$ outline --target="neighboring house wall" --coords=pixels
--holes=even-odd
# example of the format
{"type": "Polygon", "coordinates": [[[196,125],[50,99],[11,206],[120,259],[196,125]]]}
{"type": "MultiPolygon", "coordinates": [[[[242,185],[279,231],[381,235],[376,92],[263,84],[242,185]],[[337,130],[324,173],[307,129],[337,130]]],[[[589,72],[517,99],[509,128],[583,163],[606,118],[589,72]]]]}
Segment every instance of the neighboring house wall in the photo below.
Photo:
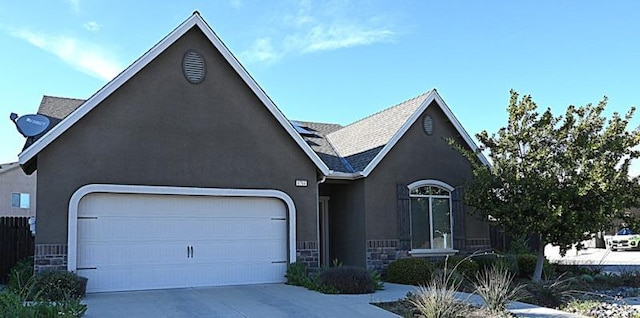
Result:
{"type": "Polygon", "coordinates": [[[26,175],[20,168],[17,163],[12,163],[10,164],[4,164],[0,165],[0,216],[18,216],[22,217],[29,216],[36,216],[36,174],[26,175]],[[28,208],[12,207],[12,194],[29,194],[29,201],[28,208]]]}
{"type": "MultiPolygon", "coordinates": [[[[455,188],[462,187],[472,180],[472,166],[464,156],[450,146],[444,138],[453,138],[462,143],[458,133],[435,102],[430,105],[365,180],[367,267],[381,269],[394,259],[407,256],[409,251],[400,247],[398,228],[398,200],[397,189],[398,185],[405,186],[419,180],[436,180],[444,182],[455,188]],[[423,129],[423,117],[429,114],[434,120],[434,133],[428,136],[423,129]]],[[[476,249],[479,241],[489,246],[488,224],[468,215],[464,215],[464,226],[454,226],[454,237],[463,235],[465,242],[458,242],[458,247],[476,249]],[[464,233],[455,233],[455,227],[464,228],[464,233]]]]}
{"type": "Polygon", "coordinates": [[[68,130],[38,154],[39,191],[37,199],[41,208],[38,214],[38,228],[36,261],[45,266],[45,258],[58,249],[58,258],[66,255],[68,205],[72,194],[86,184],[128,184],[212,188],[278,189],[293,198],[297,214],[297,246],[317,248],[316,214],[317,210],[317,168],[199,30],[192,29],[68,130]],[[194,49],[202,53],[207,63],[207,76],[203,83],[196,85],[188,83],[183,76],[181,65],[183,56],[188,49],[194,49]],[[295,187],[295,179],[308,179],[308,187],[295,187]]]}

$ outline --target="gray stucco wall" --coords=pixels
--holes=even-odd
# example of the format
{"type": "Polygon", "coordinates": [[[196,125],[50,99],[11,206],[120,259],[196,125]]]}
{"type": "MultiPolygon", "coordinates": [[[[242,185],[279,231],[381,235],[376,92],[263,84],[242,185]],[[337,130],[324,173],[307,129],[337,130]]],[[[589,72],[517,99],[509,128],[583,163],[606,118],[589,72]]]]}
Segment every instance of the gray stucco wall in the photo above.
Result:
{"type": "Polygon", "coordinates": [[[330,239],[329,248],[330,262],[336,258],[344,264],[365,267],[365,250],[364,195],[365,191],[364,186],[364,180],[358,180],[347,184],[343,183],[326,183],[321,185],[321,195],[330,197],[329,202],[329,225],[330,239]]]}
{"type": "Polygon", "coordinates": [[[31,175],[26,175],[19,166],[15,165],[9,166],[4,165],[4,167],[0,167],[0,216],[14,216],[18,217],[35,216],[36,212],[36,182],[37,178],[35,173],[31,175]],[[30,203],[28,209],[12,207],[12,193],[25,193],[29,194],[29,199],[30,203]]]}
{"type": "MultiPolygon", "coordinates": [[[[396,184],[409,184],[418,180],[433,179],[442,181],[454,187],[463,186],[472,179],[472,167],[466,158],[450,147],[443,138],[448,137],[458,138],[458,142],[463,142],[456,130],[437,105],[432,104],[426,110],[365,180],[366,212],[366,240],[397,239],[397,207],[396,184]],[[434,133],[429,136],[425,133],[422,124],[424,115],[430,115],[434,120],[434,133]]],[[[466,237],[479,237],[488,238],[488,225],[468,215],[465,223],[466,237]]]]}
{"type": "Polygon", "coordinates": [[[67,210],[70,197],[81,186],[94,183],[180,186],[186,187],[278,189],[286,193],[294,200],[297,211],[297,241],[317,240],[316,221],[317,170],[315,166],[224,59],[199,30],[191,30],[40,153],[38,157],[38,244],[65,244],[67,239],[67,210]],[[207,78],[196,86],[186,81],[181,68],[183,55],[189,48],[201,52],[207,64],[207,78]],[[309,187],[295,187],[295,179],[307,179],[309,187]]]}

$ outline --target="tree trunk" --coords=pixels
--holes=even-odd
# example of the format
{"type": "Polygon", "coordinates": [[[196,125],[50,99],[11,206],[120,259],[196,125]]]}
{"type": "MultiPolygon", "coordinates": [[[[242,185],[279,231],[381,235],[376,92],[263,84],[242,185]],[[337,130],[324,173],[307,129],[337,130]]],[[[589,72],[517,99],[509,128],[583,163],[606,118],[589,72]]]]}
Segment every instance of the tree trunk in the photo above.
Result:
{"type": "Polygon", "coordinates": [[[543,234],[539,234],[539,245],[535,270],[532,279],[535,283],[541,281],[543,268],[545,257],[544,252],[546,243],[543,238],[543,234]]]}

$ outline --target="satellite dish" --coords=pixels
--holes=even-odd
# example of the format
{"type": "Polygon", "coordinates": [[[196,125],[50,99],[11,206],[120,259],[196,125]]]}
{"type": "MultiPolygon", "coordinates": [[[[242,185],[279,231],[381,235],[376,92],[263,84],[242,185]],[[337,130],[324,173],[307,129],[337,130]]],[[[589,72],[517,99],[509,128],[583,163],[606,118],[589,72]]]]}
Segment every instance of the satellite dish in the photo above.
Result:
{"type": "Polygon", "coordinates": [[[18,130],[22,135],[26,137],[30,137],[35,136],[42,133],[48,128],[50,124],[50,120],[45,116],[38,114],[25,115],[20,117],[16,119],[17,115],[12,112],[10,118],[15,124],[18,130]]]}

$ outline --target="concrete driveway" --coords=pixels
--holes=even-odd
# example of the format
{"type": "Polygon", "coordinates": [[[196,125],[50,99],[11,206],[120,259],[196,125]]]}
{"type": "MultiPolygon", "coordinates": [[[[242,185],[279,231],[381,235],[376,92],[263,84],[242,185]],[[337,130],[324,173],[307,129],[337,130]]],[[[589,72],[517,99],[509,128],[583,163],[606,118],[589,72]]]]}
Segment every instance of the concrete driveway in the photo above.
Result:
{"type": "Polygon", "coordinates": [[[151,317],[155,318],[164,317],[286,317],[398,317],[398,316],[370,304],[370,302],[392,301],[404,297],[408,291],[414,290],[416,287],[393,284],[385,284],[385,290],[365,295],[326,295],[300,287],[278,284],[268,284],[264,285],[231,286],[221,287],[177,289],[145,291],[88,294],[83,301],[88,305],[87,318],[108,317],[151,317]]]}
{"type": "MultiPolygon", "coordinates": [[[[259,317],[263,318],[278,317],[382,317],[400,317],[375,306],[369,303],[392,301],[405,297],[408,291],[416,291],[414,286],[385,283],[385,290],[377,291],[373,294],[359,295],[326,295],[299,287],[280,284],[217,287],[143,291],[88,294],[83,301],[88,305],[87,318],[105,317],[114,318],[126,317],[155,318],[170,317],[174,318],[187,317],[259,317]]],[[[550,309],[517,302],[509,306],[510,311],[518,316],[543,318],[554,317],[579,317],[550,309]]],[[[457,297],[471,303],[482,304],[478,296],[459,292],[457,297]]]]}

